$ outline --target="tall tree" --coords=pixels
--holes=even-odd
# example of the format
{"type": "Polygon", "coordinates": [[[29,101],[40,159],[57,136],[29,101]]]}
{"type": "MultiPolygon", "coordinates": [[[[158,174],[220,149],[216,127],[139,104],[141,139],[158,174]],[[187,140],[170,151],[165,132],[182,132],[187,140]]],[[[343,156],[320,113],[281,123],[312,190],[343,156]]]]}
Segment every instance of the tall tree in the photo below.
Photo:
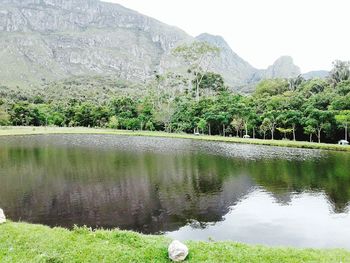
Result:
{"type": "Polygon", "coordinates": [[[296,128],[299,123],[300,125],[301,117],[302,119],[302,114],[300,111],[296,110],[287,110],[283,112],[282,113],[280,119],[285,127],[283,127],[288,129],[290,127],[292,131],[293,135],[293,139],[295,142],[296,138],[296,128]]]}
{"type": "Polygon", "coordinates": [[[243,118],[240,118],[242,117],[236,115],[232,120],[230,124],[231,124],[231,125],[234,129],[236,132],[236,136],[239,137],[240,137],[239,134],[244,127],[244,122],[243,118]]]}
{"type": "Polygon", "coordinates": [[[331,71],[329,76],[331,83],[335,86],[342,81],[345,81],[350,79],[350,61],[346,61],[336,60],[337,61],[333,62],[333,68],[331,71]]]}
{"type": "Polygon", "coordinates": [[[315,129],[317,133],[316,133],[318,140],[319,143],[321,143],[321,139],[322,131],[323,131],[331,127],[331,124],[333,120],[333,115],[331,112],[327,111],[320,110],[312,108],[313,109],[308,109],[308,113],[304,120],[305,127],[311,127],[315,129]]]}
{"type": "Polygon", "coordinates": [[[335,117],[337,121],[338,122],[344,127],[345,131],[345,140],[348,140],[348,128],[350,124],[350,110],[343,110],[345,111],[340,111],[335,117]]]}
{"type": "Polygon", "coordinates": [[[196,98],[199,102],[200,91],[199,89],[204,77],[208,71],[210,65],[212,61],[220,52],[219,48],[211,45],[206,42],[195,41],[190,44],[184,44],[179,46],[175,48],[172,52],[175,56],[183,59],[188,66],[189,80],[189,85],[195,84],[196,98]]]}
{"type": "Polygon", "coordinates": [[[269,111],[263,114],[263,116],[262,116],[264,121],[263,122],[267,123],[268,126],[271,133],[271,139],[274,140],[274,135],[276,128],[277,125],[279,120],[280,112],[275,110],[271,110],[273,111],[269,111]]]}

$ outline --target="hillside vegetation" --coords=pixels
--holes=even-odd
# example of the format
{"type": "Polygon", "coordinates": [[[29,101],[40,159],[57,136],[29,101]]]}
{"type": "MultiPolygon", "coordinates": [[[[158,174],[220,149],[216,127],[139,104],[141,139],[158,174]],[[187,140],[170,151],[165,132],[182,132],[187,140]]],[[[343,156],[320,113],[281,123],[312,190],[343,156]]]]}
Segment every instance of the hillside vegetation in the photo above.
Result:
{"type": "Polygon", "coordinates": [[[111,79],[102,79],[96,78],[93,84],[82,79],[75,79],[46,87],[53,92],[39,92],[33,95],[10,92],[3,88],[0,112],[0,125],[24,126],[95,127],[132,130],[162,131],[180,133],[191,133],[196,132],[201,134],[242,137],[248,135],[253,138],[315,141],[320,142],[336,142],[340,139],[347,138],[350,119],[350,76],[349,63],[337,61],[328,79],[316,79],[306,80],[300,77],[289,79],[274,79],[261,81],[252,95],[245,96],[229,91],[221,75],[207,71],[187,75],[172,74],[158,75],[151,81],[140,87],[111,79]],[[93,92],[89,93],[87,85],[94,85],[93,92]],[[128,95],[133,89],[140,92],[128,95]],[[125,90],[125,94],[115,92],[125,90]],[[114,85],[120,87],[115,90],[114,85]]]}

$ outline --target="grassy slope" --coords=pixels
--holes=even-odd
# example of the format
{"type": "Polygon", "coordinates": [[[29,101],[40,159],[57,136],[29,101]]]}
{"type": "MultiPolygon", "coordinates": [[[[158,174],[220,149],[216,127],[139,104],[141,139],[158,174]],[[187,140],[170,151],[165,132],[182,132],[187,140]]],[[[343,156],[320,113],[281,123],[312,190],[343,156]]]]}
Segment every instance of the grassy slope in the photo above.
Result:
{"type": "MultiPolygon", "coordinates": [[[[0,226],[0,262],[169,262],[167,255],[167,247],[171,240],[161,236],[146,236],[131,232],[115,230],[111,231],[104,230],[92,231],[85,228],[78,228],[71,231],[60,228],[51,229],[45,226],[9,222],[0,226]]],[[[251,263],[258,262],[328,262],[350,262],[350,252],[343,250],[326,250],[274,248],[269,248],[261,246],[252,246],[229,242],[186,242],[190,250],[187,262],[247,262],[251,263]]]]}
{"type": "Polygon", "coordinates": [[[275,140],[247,139],[233,137],[211,136],[204,135],[198,136],[187,134],[180,134],[160,132],[140,131],[132,131],[118,130],[104,129],[82,128],[71,128],[39,127],[3,127],[0,130],[0,136],[9,135],[20,135],[43,134],[111,134],[118,135],[141,136],[149,136],[162,137],[175,138],[192,139],[212,141],[230,142],[262,145],[277,146],[299,148],[317,149],[341,151],[345,151],[350,152],[350,146],[346,147],[333,144],[302,142],[275,140]]]}

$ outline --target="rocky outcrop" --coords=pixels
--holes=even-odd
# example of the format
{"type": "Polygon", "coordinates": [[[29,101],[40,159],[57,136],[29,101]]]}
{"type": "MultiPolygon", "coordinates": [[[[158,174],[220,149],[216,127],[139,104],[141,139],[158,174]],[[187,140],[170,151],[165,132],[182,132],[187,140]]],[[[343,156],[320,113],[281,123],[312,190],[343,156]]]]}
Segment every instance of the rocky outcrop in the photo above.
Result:
{"type": "Polygon", "coordinates": [[[292,78],[296,77],[301,74],[300,68],[294,64],[293,58],[289,56],[283,56],[279,58],[274,62],[274,63],[265,70],[260,70],[253,74],[251,79],[250,82],[255,82],[259,81],[263,79],[280,78],[292,78]]]}
{"type": "Polygon", "coordinates": [[[265,78],[286,77],[292,77],[297,75],[301,72],[293,63],[291,57],[282,57],[266,70],[258,70],[245,61],[234,52],[222,37],[208,34],[202,34],[194,38],[177,28],[163,23],[117,4],[108,3],[97,0],[0,0],[0,67],[0,85],[29,87],[34,86],[41,86],[45,83],[80,76],[113,76],[127,81],[142,82],[153,76],[155,72],[160,72],[184,70],[184,66],[172,56],[170,50],[181,43],[193,41],[206,41],[221,48],[221,55],[212,64],[210,70],[222,74],[228,85],[237,91],[241,87],[254,85],[258,81],[265,78]]]}
{"type": "Polygon", "coordinates": [[[289,78],[298,76],[301,72],[299,67],[295,65],[292,57],[288,56],[282,56],[276,60],[272,66],[269,66],[265,73],[264,77],[267,78],[289,78]]]}
{"type": "Polygon", "coordinates": [[[220,36],[214,36],[206,33],[200,35],[195,38],[198,40],[207,42],[212,45],[219,47],[221,51],[220,53],[220,57],[215,60],[212,64],[212,70],[215,71],[220,72],[228,83],[235,86],[240,85],[247,82],[250,78],[257,70],[244,60],[235,53],[224,39],[220,36]]]}
{"type": "Polygon", "coordinates": [[[94,74],[115,75],[123,79],[141,81],[152,75],[159,65],[162,56],[180,42],[190,38],[184,31],[164,24],[158,21],[116,4],[105,3],[95,0],[72,0],[68,1],[54,0],[29,0],[23,1],[11,0],[0,0],[0,57],[3,62],[0,66],[0,77],[2,84],[38,84],[45,80],[53,80],[65,78],[72,76],[94,74]]]}

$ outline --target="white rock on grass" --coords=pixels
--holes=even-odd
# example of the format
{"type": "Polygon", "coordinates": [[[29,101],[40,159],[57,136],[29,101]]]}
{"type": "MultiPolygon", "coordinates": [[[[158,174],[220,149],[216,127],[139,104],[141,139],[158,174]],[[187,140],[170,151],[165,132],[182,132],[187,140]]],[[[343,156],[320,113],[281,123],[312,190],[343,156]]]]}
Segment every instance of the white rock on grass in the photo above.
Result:
{"type": "Polygon", "coordinates": [[[177,262],[185,260],[189,252],[188,247],[184,244],[177,240],[175,240],[169,245],[168,250],[169,258],[174,261],[177,262]]]}
{"type": "Polygon", "coordinates": [[[0,224],[1,224],[6,222],[6,218],[4,213],[2,209],[0,207],[0,224]]]}

